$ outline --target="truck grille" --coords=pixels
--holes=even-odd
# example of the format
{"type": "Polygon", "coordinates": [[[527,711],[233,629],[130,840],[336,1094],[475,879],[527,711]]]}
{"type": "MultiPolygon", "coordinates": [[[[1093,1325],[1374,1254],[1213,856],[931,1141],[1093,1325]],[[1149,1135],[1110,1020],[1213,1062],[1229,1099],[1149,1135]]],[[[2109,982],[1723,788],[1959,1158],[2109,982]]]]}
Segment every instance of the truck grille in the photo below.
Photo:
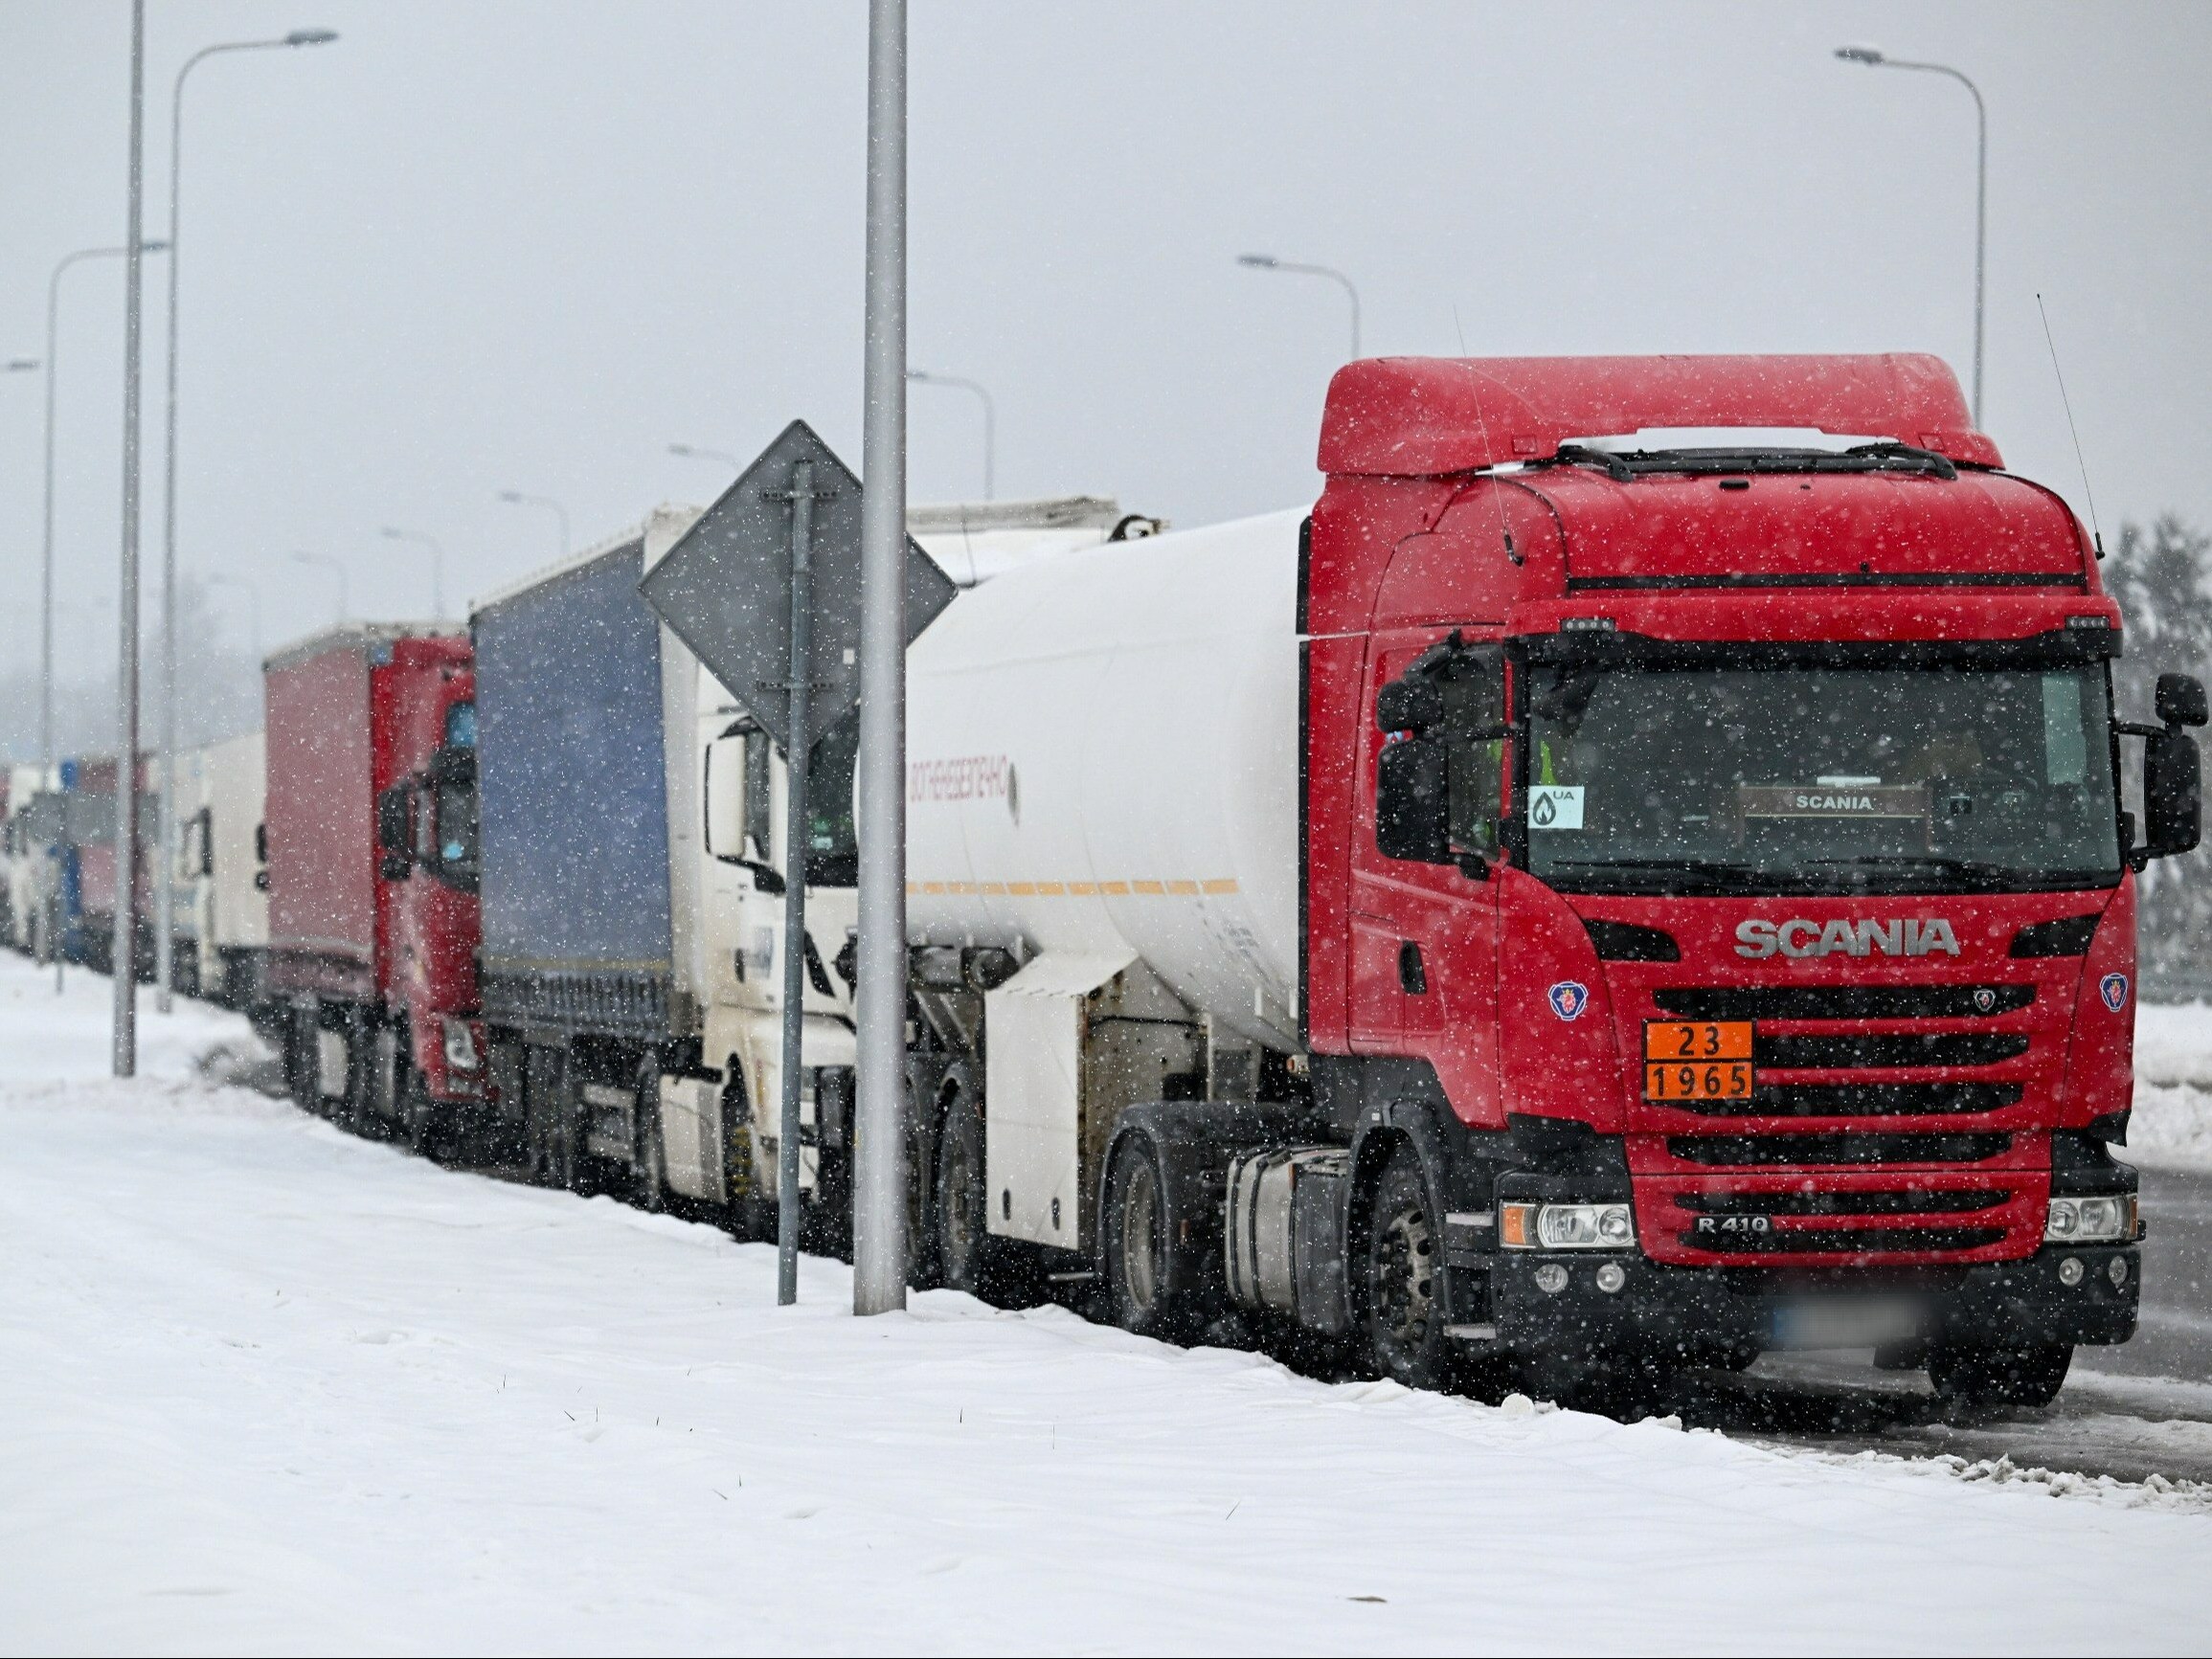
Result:
{"type": "Polygon", "coordinates": [[[1737,1100],[1710,1099],[1679,1103],[1679,1108],[1704,1115],[1832,1117],[1980,1114],[2018,1105],[2024,1092],[2020,1084],[1957,1083],[1939,1082],[1906,1084],[1873,1083],[1760,1085],[1751,1096],[1737,1100]]]}
{"type": "Polygon", "coordinates": [[[1682,1235],[1682,1243],[1698,1249],[1724,1254],[1756,1254],[1845,1253],[1856,1256],[1972,1250],[2001,1243],[2007,1235],[2002,1226],[1921,1226],[1897,1228],[1828,1229],[1707,1233],[1692,1230],[1682,1235]]]}
{"type": "Polygon", "coordinates": [[[1969,1031],[1939,1033],[1766,1036],[1757,1048],[1760,1065],[1779,1068],[1829,1068],[1986,1065],[2027,1053],[2031,1040],[2023,1033],[1969,1031]]]}
{"type": "Polygon", "coordinates": [[[2027,1007],[2035,1000],[2037,989],[2032,983],[2004,985],[1861,986],[1802,986],[1661,988],[1653,993],[1658,1007],[1664,1013],[1694,1020],[1839,1020],[1988,1018],[2027,1007]]]}
{"type": "Polygon", "coordinates": [[[1968,1188],[1945,1190],[1909,1186],[1902,1188],[1854,1188],[1826,1191],[1743,1192],[1686,1191],[1674,1196],[1679,1208],[1703,1216],[1826,1217],[1878,1215],[1974,1215],[2005,1205],[2013,1196],[2000,1188],[1968,1188]]]}
{"type": "Polygon", "coordinates": [[[2002,1132],[1940,1134],[1839,1132],[1820,1134],[1727,1135],[1678,1135],[1668,1137],[1667,1146],[1672,1157],[1694,1164],[1750,1167],[1779,1164],[1813,1166],[1891,1163],[1937,1164],[1984,1162],[2010,1150],[2012,1135],[2002,1132]]]}

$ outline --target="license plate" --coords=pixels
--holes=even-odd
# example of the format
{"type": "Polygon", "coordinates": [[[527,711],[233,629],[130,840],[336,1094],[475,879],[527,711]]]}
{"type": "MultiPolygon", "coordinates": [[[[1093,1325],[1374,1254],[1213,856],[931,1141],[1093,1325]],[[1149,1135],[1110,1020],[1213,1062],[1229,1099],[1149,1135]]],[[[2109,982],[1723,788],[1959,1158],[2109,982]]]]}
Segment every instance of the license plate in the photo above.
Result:
{"type": "Polygon", "coordinates": [[[1772,1310],[1772,1339],[1776,1348],[1804,1350],[1877,1348],[1916,1341],[1924,1332],[1923,1311],[1917,1303],[1900,1297],[1812,1299],[1783,1303],[1772,1310]]]}
{"type": "Polygon", "coordinates": [[[1752,1021],[1646,1021],[1644,1028],[1644,1098],[1659,1102],[1746,1099],[1752,1093],[1752,1021]]]}

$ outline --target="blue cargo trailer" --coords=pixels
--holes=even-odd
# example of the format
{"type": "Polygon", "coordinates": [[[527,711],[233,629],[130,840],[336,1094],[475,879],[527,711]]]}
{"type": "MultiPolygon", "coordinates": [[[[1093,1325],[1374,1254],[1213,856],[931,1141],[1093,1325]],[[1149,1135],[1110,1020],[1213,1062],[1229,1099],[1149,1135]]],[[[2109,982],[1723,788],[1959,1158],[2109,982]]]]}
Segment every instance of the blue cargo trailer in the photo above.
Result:
{"type": "Polygon", "coordinates": [[[502,1110],[539,1174],[571,1184],[584,1157],[634,1162],[638,1117],[632,1097],[656,1072],[669,1031],[673,958],[663,719],[662,629],[636,591],[644,553],[640,536],[571,561],[481,605],[471,617],[476,664],[482,876],[482,999],[502,1110]]]}

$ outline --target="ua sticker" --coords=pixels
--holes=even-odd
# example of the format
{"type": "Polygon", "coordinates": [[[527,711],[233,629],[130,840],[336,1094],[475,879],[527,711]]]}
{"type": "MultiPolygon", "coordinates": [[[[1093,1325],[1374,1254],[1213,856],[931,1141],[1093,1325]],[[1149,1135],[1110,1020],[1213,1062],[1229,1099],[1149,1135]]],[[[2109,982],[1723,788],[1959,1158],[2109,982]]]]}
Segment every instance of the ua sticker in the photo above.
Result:
{"type": "Polygon", "coordinates": [[[2116,1013],[2122,1008],[2128,998],[2129,981],[2127,975],[2112,973],[2103,976],[2099,983],[2099,989],[2102,999],[2110,1011],[2116,1013]]]}
{"type": "Polygon", "coordinates": [[[1551,1007],[1561,1020],[1570,1021],[1575,1020],[1587,1005],[1589,995],[1587,987],[1578,982],[1569,980],[1556,983],[1548,989],[1546,996],[1551,1007]]]}

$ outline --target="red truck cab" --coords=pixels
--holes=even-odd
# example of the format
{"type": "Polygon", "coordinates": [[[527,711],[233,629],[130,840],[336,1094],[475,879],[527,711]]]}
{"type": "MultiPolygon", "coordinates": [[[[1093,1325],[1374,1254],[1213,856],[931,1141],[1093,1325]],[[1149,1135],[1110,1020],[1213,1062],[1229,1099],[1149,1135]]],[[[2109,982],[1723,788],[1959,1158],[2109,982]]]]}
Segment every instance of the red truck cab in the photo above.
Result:
{"type": "Polygon", "coordinates": [[[2139,1266],[2133,1172],[2110,1155],[2129,1121],[2134,985],[2133,870],[2197,841],[2196,684],[2161,683],[2157,727],[2131,725],[2110,703],[2123,619],[2099,584],[2093,544],[2056,494],[2008,473],[1937,359],[1895,356],[1363,361],[1339,371],[1329,396],[1299,594],[1305,658],[1304,1012],[1316,1099],[1371,1171],[1401,1146],[1420,1174],[1348,1244],[1355,1279],[1385,1238],[1426,1240],[1436,1272],[1367,1265],[1369,1318],[1384,1367],[1420,1379],[1458,1341],[1573,1365],[1742,1363],[1770,1346],[1874,1346],[1889,1364],[1926,1365],[1945,1392],[2028,1401],[2056,1392],[2074,1344],[2124,1341],[2134,1330],[2139,1266]],[[2144,823],[2120,801],[2121,741],[2149,739],[2144,823]],[[1817,430],[1842,442],[1703,436],[1710,428],[1817,430]]]}
{"type": "Polygon", "coordinates": [[[376,1133],[398,1130],[425,1147],[455,1132],[488,1099],[479,1008],[473,660],[465,636],[415,627],[375,625],[340,628],[281,653],[267,662],[266,871],[270,900],[269,995],[283,1004],[286,1079],[296,1100],[376,1133]]]}

